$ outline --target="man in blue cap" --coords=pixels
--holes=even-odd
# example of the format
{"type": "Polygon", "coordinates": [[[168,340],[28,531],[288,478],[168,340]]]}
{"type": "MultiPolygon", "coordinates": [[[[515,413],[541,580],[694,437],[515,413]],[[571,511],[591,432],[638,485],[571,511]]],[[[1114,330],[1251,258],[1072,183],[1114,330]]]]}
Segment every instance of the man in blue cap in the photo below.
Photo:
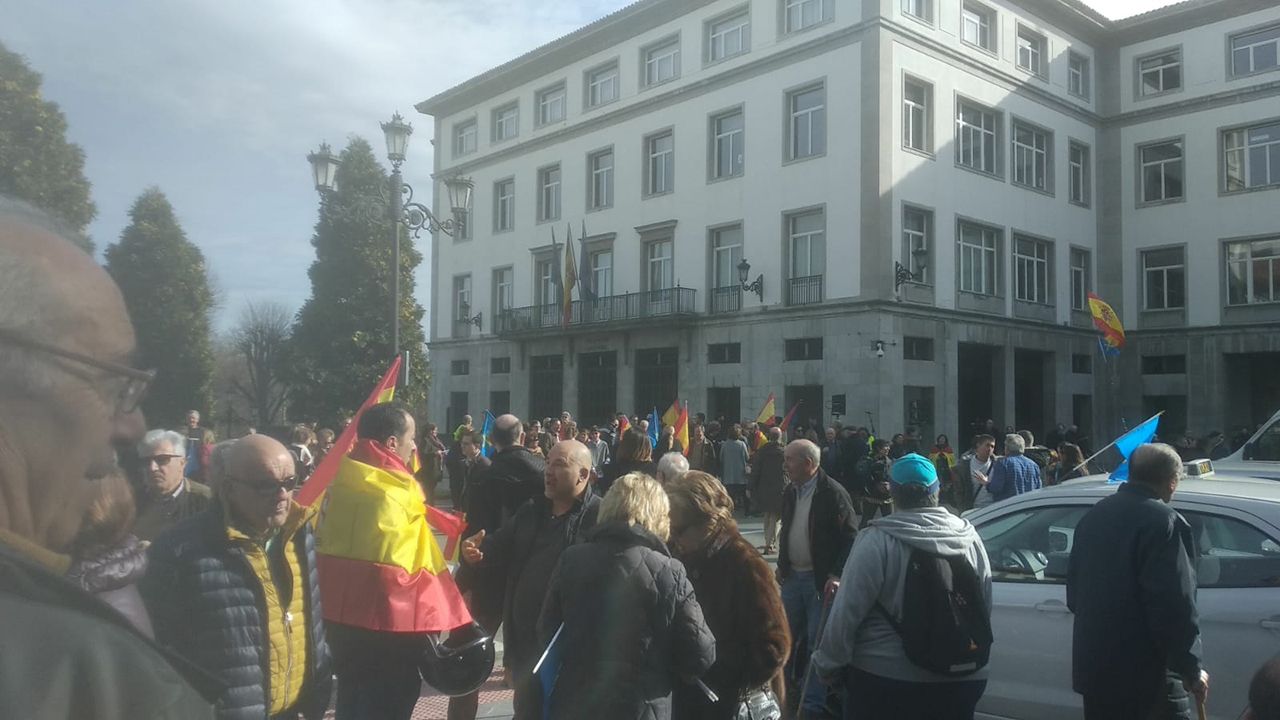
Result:
{"type": "Polygon", "coordinates": [[[970,719],[987,683],[985,665],[990,645],[991,575],[984,546],[972,524],[938,505],[939,482],[933,462],[912,452],[895,461],[890,470],[890,488],[895,508],[893,514],[878,518],[858,534],[844,569],[826,630],[811,661],[820,678],[830,684],[844,684],[847,715],[869,720],[903,720],[970,719]],[[947,588],[964,600],[958,613],[937,612],[947,606],[947,588]],[[943,626],[958,632],[938,634],[930,630],[943,626]],[[966,643],[946,642],[949,637],[967,637],[966,643]]]}

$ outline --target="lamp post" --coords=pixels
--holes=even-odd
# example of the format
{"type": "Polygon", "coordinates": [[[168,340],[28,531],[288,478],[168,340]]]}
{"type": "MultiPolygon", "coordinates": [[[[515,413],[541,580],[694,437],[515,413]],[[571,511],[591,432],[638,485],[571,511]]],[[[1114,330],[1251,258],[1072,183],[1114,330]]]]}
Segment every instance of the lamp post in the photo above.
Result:
{"type": "Polygon", "coordinates": [[[747,282],[751,268],[750,264],[744,257],[736,266],[742,290],[753,292],[757,295],[760,301],[763,302],[763,274],[758,275],[756,279],[750,283],[747,282]]]}
{"type": "Polygon", "coordinates": [[[897,293],[902,285],[908,283],[923,283],[926,266],[923,261],[927,258],[927,251],[923,248],[915,248],[911,254],[914,260],[914,264],[917,269],[915,273],[896,260],[894,264],[894,281],[895,293],[897,293]]]}

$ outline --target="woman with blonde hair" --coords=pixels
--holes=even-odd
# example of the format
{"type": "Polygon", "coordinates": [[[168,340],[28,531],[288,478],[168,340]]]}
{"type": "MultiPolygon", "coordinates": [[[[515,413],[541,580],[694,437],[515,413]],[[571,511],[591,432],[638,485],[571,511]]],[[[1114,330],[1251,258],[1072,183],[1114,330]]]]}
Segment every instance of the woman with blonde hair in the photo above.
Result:
{"type": "Polygon", "coordinates": [[[712,666],[716,656],[715,639],[706,624],[683,566],[671,556],[665,543],[670,529],[669,500],[661,485],[649,475],[630,473],[619,478],[602,501],[597,522],[586,543],[566,548],[554,570],[539,622],[539,637],[544,646],[555,639],[562,662],[549,702],[549,719],[668,720],[671,716],[671,692],[678,683],[695,680],[712,666]]]}
{"type": "Polygon", "coordinates": [[[673,720],[733,720],[743,700],[774,701],[779,708],[784,707],[784,668],[792,642],[778,584],[768,563],[741,534],[733,517],[734,505],[720,481],[706,473],[694,471],[685,474],[666,485],[671,507],[671,549],[686,567],[707,623],[716,640],[717,659],[703,679],[720,699],[714,704],[694,686],[678,685],[673,695],[673,720]],[[765,700],[766,691],[771,691],[775,697],[765,700]]]}

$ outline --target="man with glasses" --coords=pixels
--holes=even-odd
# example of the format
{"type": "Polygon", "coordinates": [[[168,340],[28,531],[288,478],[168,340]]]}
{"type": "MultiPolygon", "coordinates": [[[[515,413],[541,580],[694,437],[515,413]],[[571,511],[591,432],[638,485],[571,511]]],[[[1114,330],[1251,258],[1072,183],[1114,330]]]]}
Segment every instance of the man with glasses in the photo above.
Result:
{"type": "Polygon", "coordinates": [[[151,541],[171,527],[206,510],[211,503],[213,494],[209,487],[184,477],[184,464],[186,439],[177,432],[157,429],[148,432],[138,447],[138,458],[144,481],[139,500],[139,510],[134,532],[140,540],[151,541]]]}
{"type": "Polygon", "coordinates": [[[217,701],[218,718],[323,717],[331,696],[332,672],[321,612],[312,513],[292,500],[299,483],[291,453],[282,443],[261,434],[231,442],[216,465],[219,502],[203,513],[180,523],[154,541],[149,556],[150,568],[141,586],[154,625],[157,641],[216,676],[225,686],[217,701]]]}
{"type": "Polygon", "coordinates": [[[117,471],[115,447],[135,444],[143,426],[136,409],[153,374],[130,367],[135,337],[120,291],[101,267],[68,240],[72,236],[45,215],[23,203],[0,195],[0,449],[0,639],[0,704],[6,717],[212,718],[212,707],[192,686],[205,678],[186,664],[168,658],[120,614],[61,578],[69,564],[67,554],[102,479],[117,471]]]}

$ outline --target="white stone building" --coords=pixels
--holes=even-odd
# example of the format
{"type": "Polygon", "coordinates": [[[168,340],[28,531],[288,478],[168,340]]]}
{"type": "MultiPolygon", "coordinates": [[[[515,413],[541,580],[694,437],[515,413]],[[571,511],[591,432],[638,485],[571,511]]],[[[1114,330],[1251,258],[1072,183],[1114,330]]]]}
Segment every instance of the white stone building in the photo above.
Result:
{"type": "Polygon", "coordinates": [[[435,236],[432,247],[430,414],[446,422],[487,409],[540,417],[568,409],[587,422],[668,405],[677,395],[711,418],[753,416],[772,392],[780,413],[802,400],[801,418],[829,420],[843,398],[844,420],[890,431],[917,424],[926,437],[945,432],[960,446],[974,418],[1042,431],[1064,421],[1103,435],[1156,409],[1169,410],[1167,428],[1200,431],[1259,420],[1280,405],[1280,217],[1275,208],[1280,173],[1280,2],[1195,0],[1112,23],[1077,0],[643,0],[417,105],[435,124],[435,175],[468,175],[475,183],[474,210],[464,237],[435,236]],[[1113,304],[1130,333],[1120,360],[1102,362],[1084,297],[1092,289],[1113,304]],[[579,275],[592,278],[598,299],[584,301],[576,289],[566,325],[553,280],[570,229],[579,275]],[[762,298],[742,288],[736,268],[744,257],[763,282],[762,298]],[[895,288],[896,262],[916,271],[916,280],[895,288]]]}

